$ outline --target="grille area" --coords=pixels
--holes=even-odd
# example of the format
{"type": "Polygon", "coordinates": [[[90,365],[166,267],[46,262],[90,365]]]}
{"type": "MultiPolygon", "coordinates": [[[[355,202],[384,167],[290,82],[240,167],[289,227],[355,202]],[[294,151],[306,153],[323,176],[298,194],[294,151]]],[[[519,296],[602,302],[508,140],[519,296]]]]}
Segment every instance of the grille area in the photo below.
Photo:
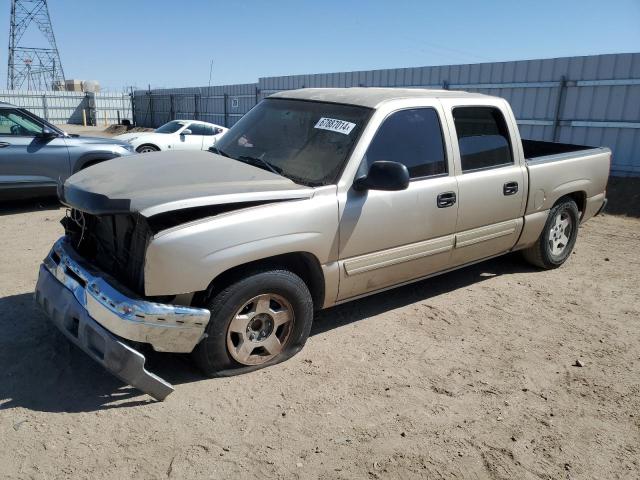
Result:
{"type": "Polygon", "coordinates": [[[146,248],[153,234],[144,218],[137,214],[90,215],[72,208],[62,222],[67,236],[78,253],[97,267],[140,296],[144,296],[144,263],[146,248]]]}

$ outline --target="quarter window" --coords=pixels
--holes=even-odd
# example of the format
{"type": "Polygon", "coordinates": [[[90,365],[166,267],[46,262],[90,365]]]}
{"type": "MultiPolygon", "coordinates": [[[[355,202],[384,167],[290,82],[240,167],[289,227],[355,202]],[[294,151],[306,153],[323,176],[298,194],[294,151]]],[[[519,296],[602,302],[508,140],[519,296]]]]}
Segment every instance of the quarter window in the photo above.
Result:
{"type": "MultiPolygon", "coordinates": [[[[377,132],[368,149],[363,164],[368,168],[374,161],[385,160],[403,163],[407,168],[411,178],[425,177],[447,173],[447,165],[440,122],[436,110],[431,108],[414,109],[402,110],[394,113],[385,120],[377,132]]],[[[360,173],[364,175],[366,171],[360,173]]]]}
{"type": "Polygon", "coordinates": [[[458,107],[453,110],[453,114],[460,152],[462,172],[507,165],[514,163],[510,145],[508,129],[502,113],[496,108],[490,107],[458,107]]]}

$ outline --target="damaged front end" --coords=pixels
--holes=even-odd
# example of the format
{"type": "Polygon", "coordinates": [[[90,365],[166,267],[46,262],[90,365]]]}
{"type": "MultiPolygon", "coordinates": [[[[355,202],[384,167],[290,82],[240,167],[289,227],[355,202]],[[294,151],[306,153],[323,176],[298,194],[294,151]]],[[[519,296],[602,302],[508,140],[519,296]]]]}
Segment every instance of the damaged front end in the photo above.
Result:
{"type": "Polygon", "coordinates": [[[106,369],[125,382],[137,388],[158,400],[162,400],[173,391],[172,385],[144,369],[145,357],[132,347],[128,341],[150,344],[156,351],[190,352],[203,337],[210,314],[209,310],[197,308],[151,302],[139,297],[108,275],[89,264],[74,250],[67,238],[63,237],[56,242],[41,266],[35,294],[35,299],[62,333],[106,369]]]}
{"type": "MultiPolygon", "coordinates": [[[[70,340],[117,377],[161,401],[173,390],[170,384],[144,369],[145,357],[135,349],[136,344],[146,344],[160,352],[189,353],[204,337],[210,314],[209,310],[190,306],[186,296],[196,292],[177,288],[159,293],[161,297],[148,295],[145,273],[148,250],[162,231],[264,204],[312,197],[314,191],[280,176],[240,162],[206,152],[161,153],[141,156],[135,160],[118,159],[93,166],[74,175],[59,187],[58,197],[69,209],[63,221],[66,235],[56,242],[41,266],[35,297],[52,321],[70,340]]],[[[182,271],[171,272],[179,277],[182,271]]]]}

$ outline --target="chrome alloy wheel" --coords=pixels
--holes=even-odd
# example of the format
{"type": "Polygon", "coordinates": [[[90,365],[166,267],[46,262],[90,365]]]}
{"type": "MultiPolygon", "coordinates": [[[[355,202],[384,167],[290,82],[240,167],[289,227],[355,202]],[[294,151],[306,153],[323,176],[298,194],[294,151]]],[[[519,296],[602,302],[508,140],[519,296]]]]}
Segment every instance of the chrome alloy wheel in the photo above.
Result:
{"type": "Polygon", "coordinates": [[[227,333],[227,348],[231,356],[238,362],[245,365],[257,365],[265,363],[283,351],[293,329],[294,319],[293,309],[290,303],[281,296],[269,293],[256,296],[244,304],[235,314],[229,325],[227,333]]]}
{"type": "Polygon", "coordinates": [[[562,210],[555,215],[553,226],[550,228],[548,241],[551,254],[556,257],[561,256],[569,243],[573,227],[573,223],[570,214],[566,210],[562,210]]]}

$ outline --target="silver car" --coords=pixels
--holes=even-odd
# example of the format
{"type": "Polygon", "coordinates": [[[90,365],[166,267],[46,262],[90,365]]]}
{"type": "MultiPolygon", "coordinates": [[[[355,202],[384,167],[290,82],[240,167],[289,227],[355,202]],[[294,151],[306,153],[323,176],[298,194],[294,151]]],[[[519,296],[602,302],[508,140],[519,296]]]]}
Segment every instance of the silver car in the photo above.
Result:
{"type": "Polygon", "coordinates": [[[134,153],[131,145],[125,142],[108,138],[86,137],[68,134],[26,110],[0,101],[0,198],[21,198],[55,194],[57,186],[62,183],[72,174],[97,163],[114,158],[134,153]]]}

